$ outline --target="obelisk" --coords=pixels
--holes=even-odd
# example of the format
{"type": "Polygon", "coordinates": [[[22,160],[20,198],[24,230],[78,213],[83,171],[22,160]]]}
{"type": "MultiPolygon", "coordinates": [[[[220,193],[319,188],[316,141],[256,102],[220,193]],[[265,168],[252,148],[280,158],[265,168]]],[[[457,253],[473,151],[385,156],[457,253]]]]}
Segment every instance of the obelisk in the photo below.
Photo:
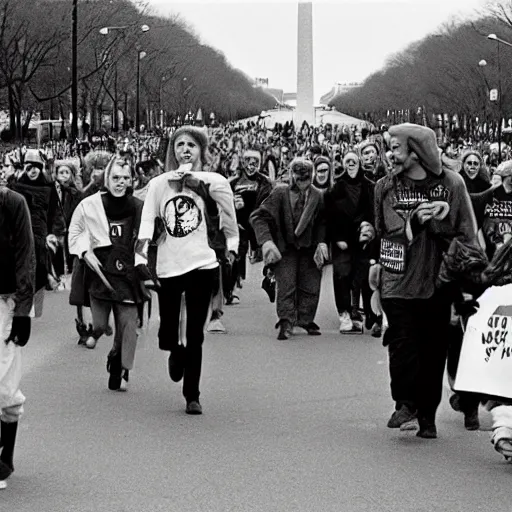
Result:
{"type": "Polygon", "coordinates": [[[295,127],[299,128],[303,121],[307,121],[310,125],[315,123],[314,100],[313,57],[313,34],[312,11],[312,1],[307,1],[299,0],[298,7],[298,29],[297,52],[297,104],[294,118],[295,122],[295,127]]]}

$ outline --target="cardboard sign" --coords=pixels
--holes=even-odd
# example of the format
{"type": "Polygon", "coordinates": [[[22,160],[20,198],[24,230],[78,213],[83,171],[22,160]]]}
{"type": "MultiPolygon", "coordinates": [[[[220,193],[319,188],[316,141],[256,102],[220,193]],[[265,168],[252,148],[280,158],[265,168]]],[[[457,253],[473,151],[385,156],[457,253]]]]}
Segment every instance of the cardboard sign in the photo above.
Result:
{"type": "Polygon", "coordinates": [[[478,300],[480,307],[478,312],[469,319],[463,342],[454,389],[504,397],[512,398],[512,284],[499,287],[490,287],[478,300]]]}

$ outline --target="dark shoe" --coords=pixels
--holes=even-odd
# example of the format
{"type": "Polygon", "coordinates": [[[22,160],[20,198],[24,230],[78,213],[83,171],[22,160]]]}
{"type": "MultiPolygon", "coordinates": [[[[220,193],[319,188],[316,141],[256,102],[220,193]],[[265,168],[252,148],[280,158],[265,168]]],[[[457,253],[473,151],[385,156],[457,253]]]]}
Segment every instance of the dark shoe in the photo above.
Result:
{"type": "Polygon", "coordinates": [[[18,422],[8,423],[0,421],[0,435],[2,450],[0,457],[0,462],[6,465],[10,469],[11,473],[14,471],[13,458],[18,426],[18,422]]]}
{"type": "Polygon", "coordinates": [[[187,402],[186,409],[186,413],[192,415],[201,415],[202,413],[202,408],[199,402],[200,401],[189,401],[191,402],[187,402]]]}
{"type": "Polygon", "coordinates": [[[472,411],[464,413],[464,425],[466,430],[470,431],[474,431],[479,429],[480,427],[478,411],[478,409],[472,411]]]}
{"type": "Polygon", "coordinates": [[[6,464],[1,461],[0,462],[0,483],[7,479],[13,472],[13,470],[6,464]]]}
{"type": "Polygon", "coordinates": [[[168,370],[170,378],[174,382],[179,382],[182,380],[184,373],[185,351],[185,347],[182,345],[178,345],[178,348],[174,349],[171,353],[168,360],[168,370]]]}
{"type": "Polygon", "coordinates": [[[113,335],[113,330],[111,326],[109,325],[107,325],[107,328],[105,330],[105,336],[109,337],[113,335]]]}
{"type": "Polygon", "coordinates": [[[457,412],[463,412],[461,411],[460,400],[460,396],[456,393],[452,395],[451,395],[449,399],[449,402],[453,410],[457,412]]]}
{"type": "Polygon", "coordinates": [[[382,330],[381,326],[376,323],[372,326],[370,333],[372,337],[376,338],[380,338],[382,335],[382,330]]]}
{"type": "Polygon", "coordinates": [[[86,345],[86,343],[89,337],[92,336],[92,325],[90,324],[87,326],[85,323],[81,322],[77,319],[75,319],[76,328],[77,332],[79,335],[78,345],[86,345]]]}
{"type": "Polygon", "coordinates": [[[109,354],[107,358],[107,371],[109,372],[108,389],[114,391],[121,390],[122,386],[122,377],[123,371],[120,354],[109,354]]]}
{"type": "Polygon", "coordinates": [[[280,340],[287,340],[292,334],[292,327],[290,322],[286,320],[280,320],[276,326],[277,327],[279,327],[279,333],[277,339],[280,340]]]}
{"type": "Polygon", "coordinates": [[[433,439],[437,438],[437,432],[436,425],[432,423],[422,425],[420,421],[420,426],[419,430],[416,435],[418,437],[426,439],[433,439]]]}
{"type": "Polygon", "coordinates": [[[351,316],[352,321],[363,322],[363,317],[358,307],[353,307],[351,311],[350,318],[351,316]]]}
{"type": "Polygon", "coordinates": [[[311,323],[301,327],[307,331],[308,335],[316,336],[321,335],[320,329],[318,325],[316,323],[312,322],[311,323]]]}
{"type": "Polygon", "coordinates": [[[388,421],[387,426],[389,428],[399,428],[406,423],[411,422],[417,418],[416,412],[411,411],[408,406],[402,405],[399,410],[395,410],[388,421]]]}

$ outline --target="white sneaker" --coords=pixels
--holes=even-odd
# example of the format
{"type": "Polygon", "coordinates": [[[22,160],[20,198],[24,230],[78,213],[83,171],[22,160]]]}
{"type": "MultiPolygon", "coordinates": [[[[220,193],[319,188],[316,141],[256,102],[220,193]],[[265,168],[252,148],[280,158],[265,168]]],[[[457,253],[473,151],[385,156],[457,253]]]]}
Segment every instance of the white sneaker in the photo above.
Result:
{"type": "Polygon", "coordinates": [[[353,330],[354,329],[354,325],[350,317],[349,313],[346,311],[339,316],[340,324],[339,331],[342,332],[349,332],[353,330]]]}
{"type": "Polygon", "coordinates": [[[97,339],[91,336],[89,336],[86,341],[85,344],[88,349],[94,349],[97,343],[97,339]]]}
{"type": "Polygon", "coordinates": [[[1,480],[3,481],[0,481],[0,490],[6,489],[7,485],[7,482],[5,480],[1,480]]]}
{"type": "Polygon", "coordinates": [[[209,332],[216,333],[226,333],[227,331],[220,319],[215,319],[210,322],[207,328],[208,333],[209,332]]]}

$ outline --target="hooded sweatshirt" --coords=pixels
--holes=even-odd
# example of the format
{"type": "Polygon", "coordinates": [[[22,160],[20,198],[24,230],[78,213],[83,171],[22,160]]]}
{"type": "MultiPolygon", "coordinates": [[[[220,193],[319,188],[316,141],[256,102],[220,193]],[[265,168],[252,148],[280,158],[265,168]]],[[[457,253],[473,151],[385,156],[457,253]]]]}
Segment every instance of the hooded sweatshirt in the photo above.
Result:
{"type": "Polygon", "coordinates": [[[413,180],[402,174],[394,173],[377,182],[375,190],[375,227],[381,241],[380,262],[383,267],[381,278],[381,290],[382,298],[416,299],[426,299],[432,297],[443,252],[453,238],[458,237],[470,243],[476,243],[476,222],[469,196],[462,178],[458,173],[443,171],[438,174],[428,171],[424,180],[413,180]],[[406,224],[419,204],[428,201],[446,201],[449,206],[449,214],[442,220],[432,220],[415,230],[411,241],[406,235],[406,224]]]}

